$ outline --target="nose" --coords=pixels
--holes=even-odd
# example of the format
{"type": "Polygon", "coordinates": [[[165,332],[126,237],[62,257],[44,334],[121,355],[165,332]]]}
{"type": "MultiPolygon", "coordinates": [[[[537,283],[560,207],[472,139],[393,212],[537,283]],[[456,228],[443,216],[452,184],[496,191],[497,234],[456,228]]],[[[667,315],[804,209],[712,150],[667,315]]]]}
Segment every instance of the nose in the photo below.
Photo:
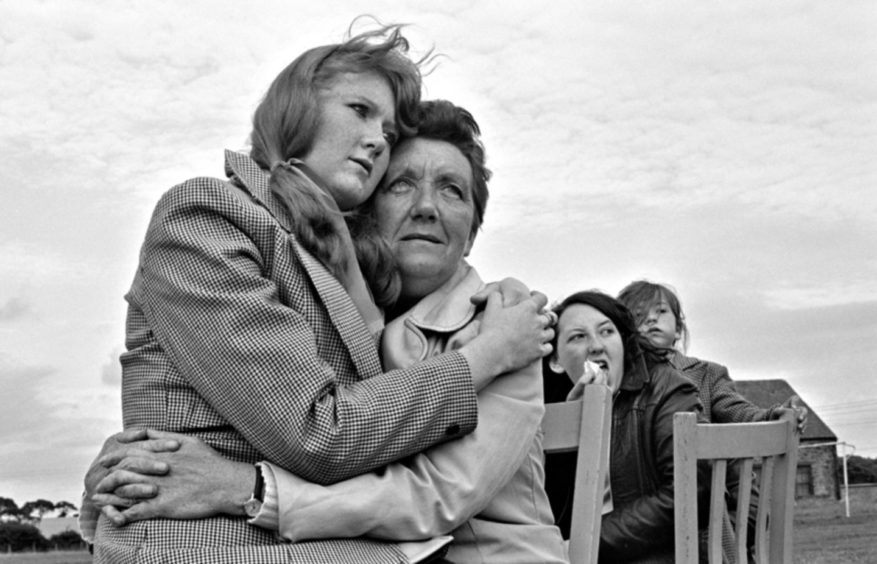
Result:
{"type": "Polygon", "coordinates": [[[416,198],[412,207],[412,218],[430,221],[437,220],[438,212],[435,190],[432,186],[427,185],[422,187],[417,190],[416,198]]]}
{"type": "Polygon", "coordinates": [[[363,138],[363,144],[371,153],[372,158],[376,158],[389,148],[384,132],[382,123],[378,122],[370,124],[363,138]]]}
{"type": "Polygon", "coordinates": [[[604,351],[604,345],[602,339],[598,336],[596,336],[590,340],[588,346],[588,356],[596,356],[604,351]]]}

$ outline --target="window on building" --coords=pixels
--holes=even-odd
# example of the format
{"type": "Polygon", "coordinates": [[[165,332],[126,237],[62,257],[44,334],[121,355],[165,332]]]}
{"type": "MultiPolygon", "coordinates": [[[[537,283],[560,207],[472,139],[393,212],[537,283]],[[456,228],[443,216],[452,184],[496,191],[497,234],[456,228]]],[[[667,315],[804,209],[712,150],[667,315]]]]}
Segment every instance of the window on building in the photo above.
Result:
{"type": "Polygon", "coordinates": [[[812,467],[808,463],[803,465],[798,465],[796,475],[796,487],[795,492],[796,498],[812,496],[813,494],[813,482],[812,467]]]}

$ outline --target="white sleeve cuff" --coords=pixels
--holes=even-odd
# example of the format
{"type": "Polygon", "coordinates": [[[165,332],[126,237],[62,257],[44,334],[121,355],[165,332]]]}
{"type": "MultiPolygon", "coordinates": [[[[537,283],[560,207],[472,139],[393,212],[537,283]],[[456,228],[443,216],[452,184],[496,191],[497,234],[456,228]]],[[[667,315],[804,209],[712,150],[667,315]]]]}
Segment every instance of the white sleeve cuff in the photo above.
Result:
{"type": "Polygon", "coordinates": [[[252,498],[245,504],[245,508],[250,524],[272,531],[276,532],[279,526],[278,505],[278,498],[276,480],[273,471],[268,463],[256,463],[257,471],[261,471],[264,482],[264,493],[262,502],[252,498]]]}

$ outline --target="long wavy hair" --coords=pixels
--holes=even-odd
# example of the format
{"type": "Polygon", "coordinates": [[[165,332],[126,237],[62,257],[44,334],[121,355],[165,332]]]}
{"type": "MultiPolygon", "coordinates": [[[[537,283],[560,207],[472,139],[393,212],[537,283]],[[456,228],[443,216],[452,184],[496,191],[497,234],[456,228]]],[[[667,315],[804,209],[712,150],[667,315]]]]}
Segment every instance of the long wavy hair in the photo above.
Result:
{"type": "Polygon", "coordinates": [[[409,43],[401,32],[403,25],[389,25],[350,37],[342,43],[317,47],[304,52],[277,75],[254,113],[250,156],[261,168],[270,171],[270,185],[273,193],[285,206],[293,221],[294,230],[299,242],[337,276],[344,271],[343,239],[336,226],[338,210],[326,203],[324,194],[289,166],[286,161],[304,156],[312,146],[320,117],[320,92],[330,87],[334,78],[343,73],[374,73],[386,79],[394,96],[396,123],[400,136],[410,135],[415,131],[422,86],[420,67],[428,57],[415,61],[408,57],[409,43]]]}
{"type": "MultiPolygon", "coordinates": [[[[423,101],[419,106],[417,131],[414,137],[446,142],[456,147],[464,156],[471,166],[473,177],[473,200],[475,211],[471,228],[473,234],[479,229],[483,221],[489,196],[488,183],[492,173],[486,166],[486,153],[480,137],[481,129],[469,111],[446,100],[423,101]]],[[[354,240],[359,264],[378,305],[387,308],[395,303],[401,288],[401,280],[389,245],[380,235],[374,212],[375,195],[371,196],[356,212],[347,217],[349,227],[354,240]]]]}

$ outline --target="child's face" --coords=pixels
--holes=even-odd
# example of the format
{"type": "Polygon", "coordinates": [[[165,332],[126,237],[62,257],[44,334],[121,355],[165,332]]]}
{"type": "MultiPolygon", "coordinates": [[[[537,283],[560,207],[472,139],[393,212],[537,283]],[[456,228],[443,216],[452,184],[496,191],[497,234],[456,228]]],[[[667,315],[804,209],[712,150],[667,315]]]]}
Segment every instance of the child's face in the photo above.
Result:
{"type": "Polygon", "coordinates": [[[639,332],[643,335],[647,337],[650,342],[657,347],[672,348],[675,343],[680,337],[680,333],[677,328],[677,320],[668,303],[661,297],[661,301],[651,306],[638,327],[639,332]]]}

